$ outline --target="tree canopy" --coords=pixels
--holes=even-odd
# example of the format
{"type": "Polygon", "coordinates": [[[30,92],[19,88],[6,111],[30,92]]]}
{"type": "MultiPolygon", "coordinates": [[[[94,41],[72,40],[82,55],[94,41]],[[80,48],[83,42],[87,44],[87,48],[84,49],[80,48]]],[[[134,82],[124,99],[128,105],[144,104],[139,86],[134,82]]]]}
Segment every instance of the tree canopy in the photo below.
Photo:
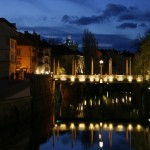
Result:
{"type": "Polygon", "coordinates": [[[144,75],[146,74],[150,74],[150,29],[147,33],[146,31],[145,37],[142,39],[141,40],[139,49],[135,55],[134,60],[134,73],[136,74],[140,74],[144,75]]]}

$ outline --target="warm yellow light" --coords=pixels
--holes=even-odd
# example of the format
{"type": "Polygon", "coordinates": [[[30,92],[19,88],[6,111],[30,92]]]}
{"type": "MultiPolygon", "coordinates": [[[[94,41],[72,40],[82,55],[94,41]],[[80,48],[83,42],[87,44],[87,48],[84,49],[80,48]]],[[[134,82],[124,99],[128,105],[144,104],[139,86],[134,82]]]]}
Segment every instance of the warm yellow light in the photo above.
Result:
{"type": "Polygon", "coordinates": [[[85,107],[87,105],[87,101],[85,99],[84,103],[85,107]]]}
{"type": "Polygon", "coordinates": [[[90,78],[90,82],[93,82],[94,80],[94,76],[91,75],[90,78]]]}
{"type": "Polygon", "coordinates": [[[95,129],[99,129],[99,124],[95,124],[95,129]]]}
{"type": "Polygon", "coordinates": [[[129,124],[127,128],[130,132],[133,128],[132,124],[129,124]]]}
{"type": "Polygon", "coordinates": [[[100,123],[100,127],[102,127],[103,123],[101,121],[100,123]]]}
{"type": "Polygon", "coordinates": [[[79,123],[79,127],[78,125],[79,130],[85,130],[85,124],[83,123],[79,123]]]}
{"type": "Polygon", "coordinates": [[[111,74],[109,77],[109,82],[113,82],[113,76],[111,74]]]}
{"type": "Polygon", "coordinates": [[[103,128],[107,129],[107,125],[106,122],[103,126],[103,128]]]}
{"type": "Polygon", "coordinates": [[[133,78],[134,77],[130,75],[130,76],[127,77],[128,81],[131,82],[132,82],[133,78]]]}
{"type": "Polygon", "coordinates": [[[39,74],[39,70],[37,68],[36,73],[37,74],[39,74]]]}
{"type": "Polygon", "coordinates": [[[74,123],[72,123],[71,122],[70,129],[74,129],[75,127],[74,123]]]}
{"type": "Polygon", "coordinates": [[[100,79],[100,83],[103,83],[103,81],[104,80],[100,79]]]}
{"type": "Polygon", "coordinates": [[[71,79],[70,77],[71,82],[74,82],[75,80],[75,76],[71,76],[71,79]]]}
{"type": "Polygon", "coordinates": [[[66,130],[67,126],[66,128],[66,124],[62,124],[59,126],[60,130],[66,130]]]}
{"type": "Polygon", "coordinates": [[[85,80],[85,76],[81,76],[83,77],[79,77],[79,81],[82,82],[86,81],[85,80]]]}
{"type": "Polygon", "coordinates": [[[62,75],[61,74],[60,80],[62,81],[66,81],[67,80],[66,76],[62,75]]]}
{"type": "Polygon", "coordinates": [[[113,124],[109,124],[109,129],[112,130],[113,130],[113,124]]]}
{"type": "Polygon", "coordinates": [[[138,131],[142,130],[142,126],[139,124],[137,124],[136,128],[138,131]]]}
{"type": "Polygon", "coordinates": [[[124,130],[124,126],[122,124],[118,124],[120,125],[117,125],[116,130],[119,131],[123,131],[124,130]]]}
{"type": "Polygon", "coordinates": [[[95,81],[98,82],[99,80],[99,76],[97,74],[95,77],[95,81]]]}
{"type": "Polygon", "coordinates": [[[94,128],[93,123],[90,123],[89,129],[93,130],[94,128]]]}
{"type": "Polygon", "coordinates": [[[117,81],[123,81],[124,79],[124,75],[117,75],[116,79],[117,77],[117,81]]]}
{"type": "Polygon", "coordinates": [[[137,82],[142,82],[143,79],[142,76],[139,76],[136,78],[137,82]]]}

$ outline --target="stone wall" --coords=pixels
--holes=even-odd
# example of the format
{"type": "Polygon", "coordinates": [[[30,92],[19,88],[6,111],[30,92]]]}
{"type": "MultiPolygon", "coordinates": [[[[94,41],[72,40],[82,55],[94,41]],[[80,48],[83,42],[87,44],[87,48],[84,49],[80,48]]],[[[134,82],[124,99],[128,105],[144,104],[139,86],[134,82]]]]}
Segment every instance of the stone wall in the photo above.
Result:
{"type": "Polygon", "coordinates": [[[0,103],[0,127],[7,126],[9,126],[24,123],[22,122],[27,122],[31,119],[29,119],[31,115],[31,97],[23,97],[21,98],[11,99],[0,103]]]}

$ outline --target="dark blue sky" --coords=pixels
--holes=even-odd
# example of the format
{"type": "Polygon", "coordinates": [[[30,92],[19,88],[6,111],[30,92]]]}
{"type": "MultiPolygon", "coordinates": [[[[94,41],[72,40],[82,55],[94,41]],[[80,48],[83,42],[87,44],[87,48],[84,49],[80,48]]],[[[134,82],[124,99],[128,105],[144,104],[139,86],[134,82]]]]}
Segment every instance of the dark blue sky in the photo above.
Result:
{"type": "Polygon", "coordinates": [[[16,23],[18,31],[22,31],[26,30],[31,31],[35,30],[39,34],[45,37],[61,37],[63,40],[67,35],[71,35],[73,39],[77,41],[80,45],[84,29],[87,29],[93,33],[94,33],[97,38],[97,40],[101,47],[105,46],[108,47],[121,49],[125,49],[132,50],[133,46],[132,40],[142,37],[149,28],[150,20],[150,0],[83,0],[85,1],[77,0],[11,0],[0,0],[0,11],[1,17],[7,18],[8,21],[16,23]]]}

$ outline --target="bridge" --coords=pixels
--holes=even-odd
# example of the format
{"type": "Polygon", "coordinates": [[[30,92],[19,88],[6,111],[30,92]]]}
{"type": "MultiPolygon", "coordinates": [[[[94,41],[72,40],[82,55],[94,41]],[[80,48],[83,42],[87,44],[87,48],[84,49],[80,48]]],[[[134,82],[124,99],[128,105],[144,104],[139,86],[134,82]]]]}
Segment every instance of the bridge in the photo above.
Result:
{"type": "Polygon", "coordinates": [[[150,75],[143,75],[145,76],[141,75],[105,75],[97,74],[99,75],[95,74],[97,75],[53,75],[53,79],[56,81],[67,82],[86,82],[103,83],[116,83],[114,82],[127,83],[135,82],[139,83],[144,82],[149,82],[150,80],[150,75]]]}

